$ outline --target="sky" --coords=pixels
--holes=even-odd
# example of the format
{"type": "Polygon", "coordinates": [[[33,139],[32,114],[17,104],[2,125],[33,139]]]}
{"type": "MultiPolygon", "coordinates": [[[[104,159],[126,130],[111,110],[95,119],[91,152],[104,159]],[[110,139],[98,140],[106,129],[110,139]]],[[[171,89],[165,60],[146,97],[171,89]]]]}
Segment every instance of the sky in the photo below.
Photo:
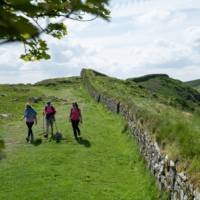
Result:
{"type": "Polygon", "coordinates": [[[22,45],[17,43],[0,46],[0,83],[34,83],[43,79],[59,77],[79,75],[82,68],[91,68],[100,72],[123,79],[131,77],[136,77],[148,74],[157,73],[164,73],[169,75],[174,78],[184,81],[196,79],[200,79],[200,0],[194,0],[111,0],[110,6],[112,19],[109,23],[100,19],[90,22],[64,21],[68,29],[68,36],[61,40],[54,39],[50,37],[46,37],[50,50],[51,60],[30,63],[25,62],[19,59],[19,55],[23,53],[22,45]]]}

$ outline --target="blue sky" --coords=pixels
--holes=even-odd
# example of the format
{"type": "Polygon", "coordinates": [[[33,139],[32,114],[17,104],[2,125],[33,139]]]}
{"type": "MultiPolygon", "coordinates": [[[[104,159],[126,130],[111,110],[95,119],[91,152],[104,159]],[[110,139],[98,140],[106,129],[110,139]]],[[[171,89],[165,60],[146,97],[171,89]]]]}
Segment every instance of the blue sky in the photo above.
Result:
{"type": "Polygon", "coordinates": [[[67,37],[61,41],[47,37],[52,59],[48,61],[29,63],[24,62],[19,59],[20,54],[23,50],[20,44],[15,44],[0,46],[0,83],[8,83],[29,82],[33,83],[40,80],[48,78],[79,75],[81,68],[92,68],[112,76],[122,78],[135,77],[151,73],[168,73],[171,77],[184,80],[200,79],[200,0],[111,0],[112,21],[108,23],[99,19],[92,22],[82,23],[71,21],[65,21],[69,33],[67,37]]]}

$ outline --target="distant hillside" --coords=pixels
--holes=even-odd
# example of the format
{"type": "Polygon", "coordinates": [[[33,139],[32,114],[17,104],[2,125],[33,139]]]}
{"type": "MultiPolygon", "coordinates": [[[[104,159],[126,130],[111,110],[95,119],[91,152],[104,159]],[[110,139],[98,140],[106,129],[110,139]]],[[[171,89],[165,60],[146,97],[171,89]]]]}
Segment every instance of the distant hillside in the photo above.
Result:
{"type": "Polygon", "coordinates": [[[156,96],[161,99],[162,102],[173,106],[180,107],[183,109],[195,110],[195,106],[200,105],[200,93],[196,90],[190,86],[178,80],[170,78],[168,75],[162,74],[154,74],[150,75],[147,75],[142,77],[136,78],[131,78],[127,80],[132,81],[138,84],[142,87],[146,89],[154,96],[156,96]]]}
{"type": "Polygon", "coordinates": [[[199,91],[200,91],[200,79],[195,80],[186,82],[185,83],[191,86],[192,87],[193,87],[199,91]]]}
{"type": "Polygon", "coordinates": [[[51,86],[55,86],[59,84],[66,84],[64,85],[69,84],[76,83],[77,80],[80,80],[80,77],[75,77],[75,76],[73,77],[57,78],[52,79],[48,79],[35,83],[35,86],[46,86],[50,87],[51,86]]]}
{"type": "Polygon", "coordinates": [[[147,75],[135,78],[129,78],[129,80],[134,80],[134,82],[142,82],[147,81],[151,79],[158,78],[168,78],[170,77],[166,74],[151,74],[147,75]]]}
{"type": "Polygon", "coordinates": [[[199,87],[200,85],[200,79],[195,80],[186,82],[184,83],[186,83],[193,87],[199,87]]]}

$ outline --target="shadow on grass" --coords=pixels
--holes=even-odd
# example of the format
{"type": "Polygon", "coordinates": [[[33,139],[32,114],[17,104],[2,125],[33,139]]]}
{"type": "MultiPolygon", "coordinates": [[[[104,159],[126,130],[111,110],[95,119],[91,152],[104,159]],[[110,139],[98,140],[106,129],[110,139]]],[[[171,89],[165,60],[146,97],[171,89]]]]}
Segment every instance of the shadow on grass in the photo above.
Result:
{"type": "Polygon", "coordinates": [[[77,142],[81,145],[83,145],[87,148],[90,148],[91,146],[91,144],[88,140],[81,137],[78,139],[77,138],[77,142]]]}
{"type": "Polygon", "coordinates": [[[5,145],[4,140],[0,140],[0,160],[7,158],[6,157],[5,152],[4,154],[3,149],[5,149],[5,145]]]}
{"type": "Polygon", "coordinates": [[[125,124],[122,130],[121,131],[122,134],[124,134],[128,132],[128,127],[129,129],[128,124],[125,124]]]}
{"type": "Polygon", "coordinates": [[[35,142],[31,143],[35,146],[40,146],[38,145],[42,144],[42,139],[37,139],[33,141],[35,142]]]}
{"type": "Polygon", "coordinates": [[[51,136],[48,141],[51,142],[53,141],[57,143],[61,143],[61,141],[67,141],[67,138],[63,137],[64,136],[60,137],[55,137],[54,135],[53,139],[51,136]]]}

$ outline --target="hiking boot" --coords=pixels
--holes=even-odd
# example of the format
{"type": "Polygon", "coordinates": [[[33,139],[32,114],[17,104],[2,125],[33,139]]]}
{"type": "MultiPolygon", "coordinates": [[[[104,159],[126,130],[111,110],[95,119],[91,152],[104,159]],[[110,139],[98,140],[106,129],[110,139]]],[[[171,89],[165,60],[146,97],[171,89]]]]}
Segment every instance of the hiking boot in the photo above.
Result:
{"type": "Polygon", "coordinates": [[[29,138],[27,136],[26,138],[27,144],[29,142],[29,138]]]}

